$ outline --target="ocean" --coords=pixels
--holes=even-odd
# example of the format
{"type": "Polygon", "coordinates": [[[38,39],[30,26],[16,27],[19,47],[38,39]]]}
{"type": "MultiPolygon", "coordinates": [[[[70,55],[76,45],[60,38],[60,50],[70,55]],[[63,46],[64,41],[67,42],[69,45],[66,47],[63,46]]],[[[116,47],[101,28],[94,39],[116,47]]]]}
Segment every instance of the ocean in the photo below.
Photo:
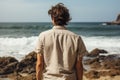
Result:
{"type": "MultiPolygon", "coordinates": [[[[25,23],[25,22],[23,23],[0,23],[0,57],[7,56],[11,56],[15,57],[19,60],[21,60],[25,55],[34,50],[37,39],[39,34],[43,31],[51,29],[53,25],[51,23],[45,22],[31,22],[25,23]]],[[[108,25],[104,24],[101,22],[72,22],[67,25],[68,30],[72,31],[80,35],[82,38],[85,44],[87,49],[89,52],[94,49],[97,48],[106,50],[110,53],[108,54],[120,54],[120,25],[108,25]]]]}

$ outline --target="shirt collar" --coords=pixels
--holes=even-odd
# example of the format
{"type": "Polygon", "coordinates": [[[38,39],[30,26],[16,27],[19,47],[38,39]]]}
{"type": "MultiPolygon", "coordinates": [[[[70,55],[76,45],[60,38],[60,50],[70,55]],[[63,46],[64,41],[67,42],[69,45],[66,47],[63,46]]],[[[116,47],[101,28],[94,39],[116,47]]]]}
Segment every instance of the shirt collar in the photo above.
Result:
{"type": "Polygon", "coordinates": [[[64,26],[53,26],[53,29],[62,29],[66,30],[67,28],[64,26]]]}

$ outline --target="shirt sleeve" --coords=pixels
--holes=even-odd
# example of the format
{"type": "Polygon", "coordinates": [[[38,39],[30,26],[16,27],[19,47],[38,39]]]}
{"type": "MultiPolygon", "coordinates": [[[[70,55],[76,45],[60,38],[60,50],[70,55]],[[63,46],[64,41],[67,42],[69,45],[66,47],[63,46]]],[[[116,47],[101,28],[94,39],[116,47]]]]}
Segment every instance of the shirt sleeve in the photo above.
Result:
{"type": "Polygon", "coordinates": [[[39,54],[43,54],[43,53],[44,49],[43,51],[44,47],[43,40],[43,36],[44,35],[40,34],[37,41],[36,46],[34,51],[39,54]]]}
{"type": "Polygon", "coordinates": [[[88,51],[87,51],[84,43],[81,37],[79,37],[78,42],[78,57],[82,57],[86,54],[88,54],[88,51]]]}

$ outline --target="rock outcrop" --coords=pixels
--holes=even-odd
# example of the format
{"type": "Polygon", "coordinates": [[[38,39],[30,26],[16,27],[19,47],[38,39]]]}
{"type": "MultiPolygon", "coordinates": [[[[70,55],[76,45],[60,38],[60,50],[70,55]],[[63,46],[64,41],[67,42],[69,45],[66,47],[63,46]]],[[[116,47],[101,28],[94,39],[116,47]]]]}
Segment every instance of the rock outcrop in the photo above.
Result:
{"type": "Polygon", "coordinates": [[[16,67],[18,63],[18,60],[13,57],[0,57],[0,75],[2,75],[12,73],[15,71],[16,71],[16,67]]]}
{"type": "Polygon", "coordinates": [[[28,74],[33,73],[35,72],[36,58],[36,53],[34,52],[29,53],[28,55],[26,55],[24,59],[19,62],[18,61],[18,60],[13,57],[0,57],[0,75],[2,75],[16,72],[19,73],[17,72],[26,73],[30,73],[28,74]]]}
{"type": "Polygon", "coordinates": [[[104,54],[107,53],[109,53],[105,50],[96,48],[94,49],[88,54],[85,56],[91,57],[95,57],[99,56],[100,53],[104,54]]]}
{"type": "Polygon", "coordinates": [[[120,25],[120,15],[119,13],[116,19],[116,21],[108,22],[105,23],[108,25],[120,25]]]}
{"type": "Polygon", "coordinates": [[[25,56],[25,58],[19,62],[19,65],[18,63],[17,68],[18,72],[27,73],[31,73],[35,72],[35,67],[37,58],[36,60],[36,53],[34,51],[25,56]]]}
{"type": "Polygon", "coordinates": [[[96,78],[100,78],[100,76],[112,76],[110,77],[115,76],[117,76],[115,75],[120,76],[120,56],[119,58],[120,54],[115,54],[117,55],[105,55],[107,56],[100,55],[96,57],[92,58],[94,57],[92,57],[86,60],[84,60],[84,65],[89,65],[91,69],[88,71],[86,71],[85,76],[88,78],[92,78],[90,79],[96,78]]]}
{"type": "MultiPolygon", "coordinates": [[[[88,78],[88,80],[91,80],[98,79],[102,76],[108,76],[112,77],[116,76],[120,76],[120,54],[112,55],[98,55],[101,53],[107,53],[107,51],[106,50],[102,50],[97,48],[93,50],[92,50],[89,55],[87,55],[88,58],[87,59],[83,61],[83,63],[85,66],[89,66],[91,68],[89,69],[84,71],[84,76],[88,78]]],[[[24,57],[25,58],[20,61],[19,61],[13,57],[0,57],[0,78],[13,78],[10,80],[36,80],[35,74],[36,70],[35,72],[36,58],[36,53],[34,52],[30,52],[29,54],[24,57]]]]}

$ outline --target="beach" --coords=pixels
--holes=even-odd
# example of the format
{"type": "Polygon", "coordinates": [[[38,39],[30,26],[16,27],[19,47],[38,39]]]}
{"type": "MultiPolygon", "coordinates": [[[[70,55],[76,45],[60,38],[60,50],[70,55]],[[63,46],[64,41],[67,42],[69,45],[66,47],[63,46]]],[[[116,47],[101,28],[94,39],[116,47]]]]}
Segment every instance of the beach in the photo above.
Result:
{"type": "MultiPolygon", "coordinates": [[[[52,24],[50,23],[0,23],[0,80],[35,80],[35,72],[36,58],[36,54],[34,51],[34,50],[38,36],[42,31],[48,30],[52,28],[52,24]]],[[[120,26],[118,25],[102,25],[102,22],[81,23],[75,22],[77,23],[71,23],[67,26],[69,30],[70,30],[80,35],[82,38],[85,44],[87,49],[90,54],[84,56],[83,65],[84,63],[84,75],[83,80],[119,80],[120,76],[120,30],[120,26]]]]}
{"type": "MultiPolygon", "coordinates": [[[[119,80],[120,76],[120,57],[117,56],[120,56],[119,54],[115,55],[101,56],[101,52],[105,52],[107,53],[102,53],[105,54],[109,54],[104,50],[96,49],[95,49],[93,50],[89,53],[89,55],[84,56],[86,57],[90,57],[88,58],[83,59],[84,74],[83,79],[84,80],[119,80]],[[87,66],[89,67],[86,67],[87,66]]],[[[36,70],[35,71],[36,59],[36,54],[33,50],[33,52],[31,52],[27,55],[20,61],[19,62],[16,58],[12,57],[0,57],[0,80],[36,80],[35,76],[36,70]]]]}

